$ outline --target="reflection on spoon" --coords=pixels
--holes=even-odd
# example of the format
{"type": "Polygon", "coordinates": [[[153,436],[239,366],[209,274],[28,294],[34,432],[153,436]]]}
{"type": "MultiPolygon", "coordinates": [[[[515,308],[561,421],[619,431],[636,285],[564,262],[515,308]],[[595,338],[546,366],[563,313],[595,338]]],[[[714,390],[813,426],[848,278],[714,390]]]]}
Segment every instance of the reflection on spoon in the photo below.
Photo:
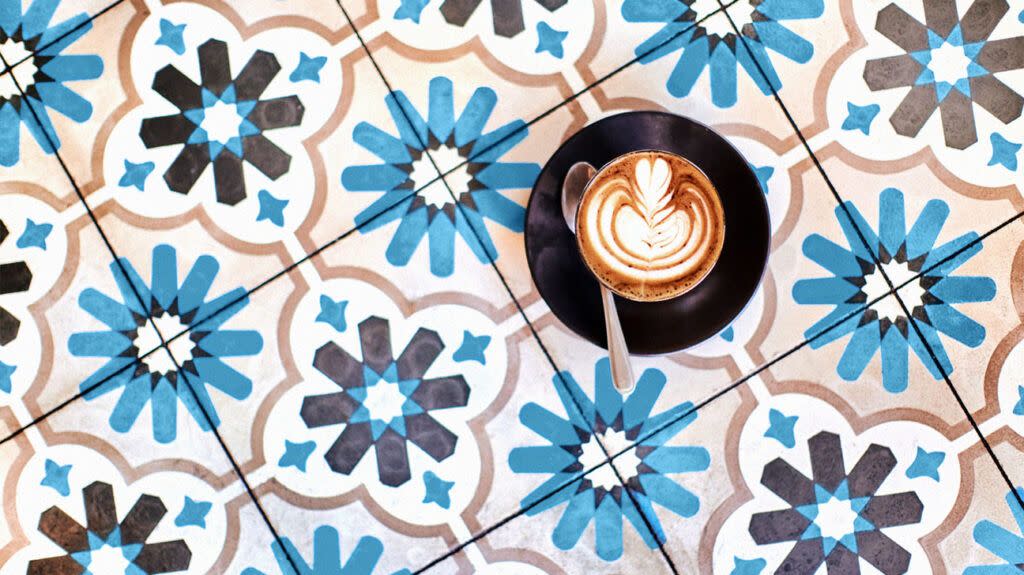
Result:
{"type": "MultiPolygon", "coordinates": [[[[607,339],[613,382],[616,388],[622,393],[632,392],[635,382],[630,363],[628,350],[615,305],[613,293],[598,279],[603,307],[607,339]]],[[[571,166],[563,182],[561,204],[563,216],[569,229],[575,233],[575,227],[577,210],[587,184],[596,173],[596,168],[585,162],[579,162],[571,166]]]]}

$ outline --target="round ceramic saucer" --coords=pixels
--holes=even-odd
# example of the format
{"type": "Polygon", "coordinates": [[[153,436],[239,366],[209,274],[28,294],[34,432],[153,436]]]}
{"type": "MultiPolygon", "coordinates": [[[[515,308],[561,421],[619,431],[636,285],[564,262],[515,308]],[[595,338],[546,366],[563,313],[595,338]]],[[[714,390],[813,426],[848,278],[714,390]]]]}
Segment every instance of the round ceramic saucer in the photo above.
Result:
{"type": "Polygon", "coordinates": [[[615,296],[620,319],[630,351],[637,354],[667,353],[690,347],[720,332],[738,315],[755,292],[766,266],[770,239],[768,208],[757,177],[742,156],[728,141],[697,121],[667,113],[639,111],[610,116],[582,129],[563,144],[548,161],[534,185],[526,213],[525,244],[530,271],[540,293],[554,314],[569,328],[593,343],[605,347],[606,341],[599,285],[580,257],[574,235],[565,224],[559,203],[564,176],[575,162],[585,161],[598,168],[623,153],[657,148],[681,155],[702,169],[716,187],[725,210],[726,234],[720,258],[708,276],[695,288],[671,301],[640,303],[615,296]]]}

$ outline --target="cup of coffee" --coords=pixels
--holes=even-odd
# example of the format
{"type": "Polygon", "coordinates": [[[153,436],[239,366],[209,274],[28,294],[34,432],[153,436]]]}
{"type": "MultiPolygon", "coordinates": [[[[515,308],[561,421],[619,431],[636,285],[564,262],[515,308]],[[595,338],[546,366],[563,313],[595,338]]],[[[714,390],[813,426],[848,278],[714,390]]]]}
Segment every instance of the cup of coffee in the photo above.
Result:
{"type": "Polygon", "coordinates": [[[598,280],[615,293],[630,300],[645,302],[663,301],[680,296],[698,285],[715,266],[723,247],[725,236],[725,215],[719,195],[708,177],[695,165],[681,156],[666,151],[646,150],[632,152],[619,156],[600,168],[587,184],[576,213],[576,239],[582,259],[598,280]]]}

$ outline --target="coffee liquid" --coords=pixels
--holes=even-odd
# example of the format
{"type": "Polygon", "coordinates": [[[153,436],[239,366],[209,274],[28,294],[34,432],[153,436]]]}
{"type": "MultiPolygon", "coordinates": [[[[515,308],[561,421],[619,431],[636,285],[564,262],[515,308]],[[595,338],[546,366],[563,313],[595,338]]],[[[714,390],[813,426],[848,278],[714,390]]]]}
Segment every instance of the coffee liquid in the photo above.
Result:
{"type": "Polygon", "coordinates": [[[586,189],[577,213],[576,231],[579,248],[585,262],[597,277],[616,293],[636,301],[657,301],[673,298],[693,288],[711,271],[721,253],[725,234],[724,214],[720,199],[713,185],[702,171],[684,158],[668,153],[646,151],[627,154],[614,160],[595,175],[586,189]]]}

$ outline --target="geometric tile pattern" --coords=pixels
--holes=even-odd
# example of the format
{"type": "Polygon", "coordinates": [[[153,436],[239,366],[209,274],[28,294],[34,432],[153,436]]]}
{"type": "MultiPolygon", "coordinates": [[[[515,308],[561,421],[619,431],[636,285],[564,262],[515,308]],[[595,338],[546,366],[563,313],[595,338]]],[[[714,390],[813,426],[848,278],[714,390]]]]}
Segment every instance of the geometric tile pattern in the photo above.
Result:
{"type": "Polygon", "coordinates": [[[517,573],[1009,573],[1024,570],[1024,65],[1024,6],[1012,0],[627,0],[611,3],[582,0],[125,0],[114,2],[0,1],[0,491],[0,560],[4,573],[341,573],[350,574],[517,573]],[[524,220],[533,185],[556,148],[590,122],[628,110],[659,110],[689,116],[717,130],[743,154],[760,181],[771,219],[771,252],[765,275],[749,304],[724,330],[691,349],[656,357],[633,357],[637,387],[624,396],[613,387],[607,353],[564,327],[539,294],[525,261],[524,220]]]}

